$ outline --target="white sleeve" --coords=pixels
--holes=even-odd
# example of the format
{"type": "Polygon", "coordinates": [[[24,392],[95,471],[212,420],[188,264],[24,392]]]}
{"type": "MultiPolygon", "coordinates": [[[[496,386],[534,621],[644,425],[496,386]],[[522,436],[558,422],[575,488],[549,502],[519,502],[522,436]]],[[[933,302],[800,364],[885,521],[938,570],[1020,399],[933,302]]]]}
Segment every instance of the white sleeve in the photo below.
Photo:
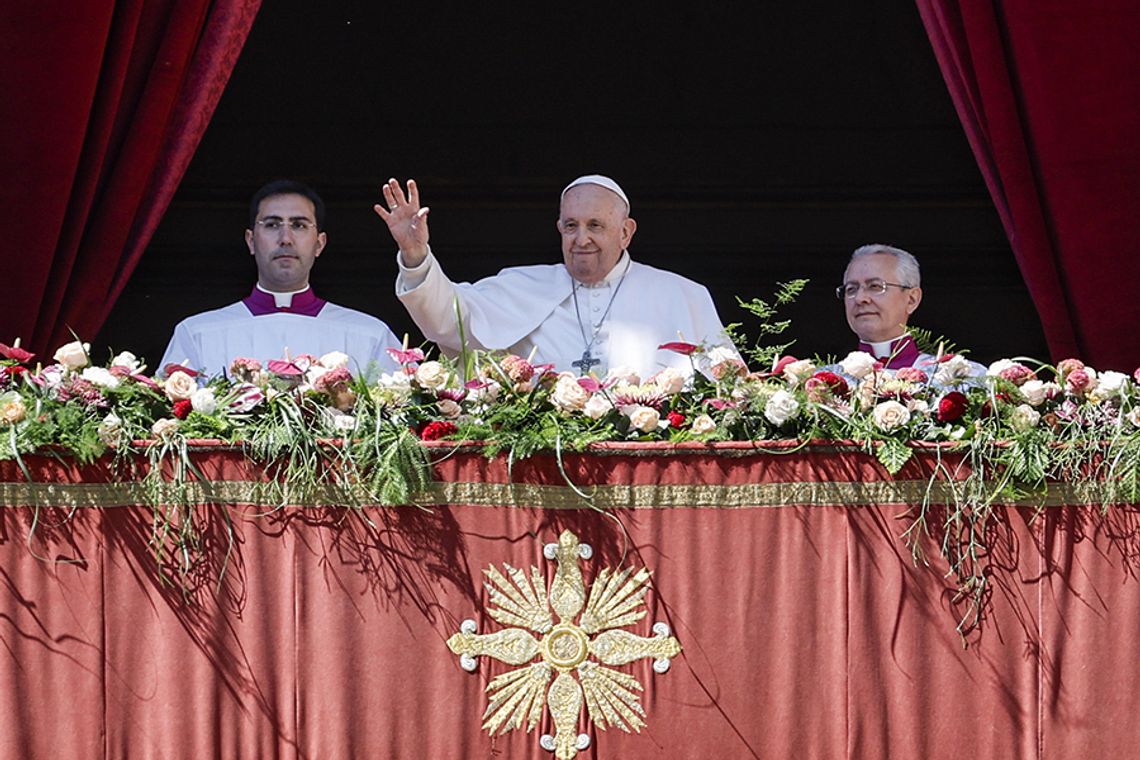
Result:
{"type": "Polygon", "coordinates": [[[161,371],[167,364],[174,363],[198,370],[203,370],[203,363],[193,333],[187,328],[185,319],[176,326],[176,327],[160,363],[151,369],[154,374],[166,374],[161,371]]]}
{"type": "Polygon", "coordinates": [[[464,316],[464,325],[468,346],[475,349],[486,349],[471,333],[469,311],[465,293],[448,279],[429,248],[428,255],[420,265],[413,268],[405,267],[397,253],[397,261],[400,271],[396,281],[396,294],[426,338],[451,351],[459,351],[461,342],[456,310],[458,305],[464,316]]]}

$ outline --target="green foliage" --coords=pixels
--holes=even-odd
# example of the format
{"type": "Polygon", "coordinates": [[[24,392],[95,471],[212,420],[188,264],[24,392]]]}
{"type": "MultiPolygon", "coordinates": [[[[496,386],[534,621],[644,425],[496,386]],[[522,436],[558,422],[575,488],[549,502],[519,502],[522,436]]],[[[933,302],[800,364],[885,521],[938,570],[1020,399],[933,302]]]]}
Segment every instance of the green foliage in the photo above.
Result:
{"type": "Polygon", "coordinates": [[[758,320],[755,341],[750,341],[741,331],[741,323],[732,323],[726,327],[728,334],[740,351],[746,362],[755,367],[770,367],[777,358],[785,354],[794,341],[768,345],[768,341],[775,336],[782,335],[791,324],[791,320],[776,320],[780,308],[795,302],[809,282],[809,279],[795,279],[785,283],[777,283],[777,289],[772,302],[753,297],[749,302],[737,297],[738,305],[758,320]]]}

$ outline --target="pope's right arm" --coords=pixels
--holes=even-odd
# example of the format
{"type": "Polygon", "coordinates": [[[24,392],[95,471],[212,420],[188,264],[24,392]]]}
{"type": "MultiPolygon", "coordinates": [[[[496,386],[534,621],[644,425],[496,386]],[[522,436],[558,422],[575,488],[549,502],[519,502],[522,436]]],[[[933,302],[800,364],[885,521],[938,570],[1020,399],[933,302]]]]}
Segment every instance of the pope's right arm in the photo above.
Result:
{"type": "Polygon", "coordinates": [[[465,296],[470,287],[459,288],[445,274],[429,248],[418,266],[408,266],[407,258],[402,250],[397,255],[399,274],[396,281],[396,294],[426,338],[453,352],[458,352],[461,344],[457,313],[457,304],[464,317],[464,327],[469,348],[480,349],[486,348],[471,334],[469,323],[469,309],[465,296]]]}

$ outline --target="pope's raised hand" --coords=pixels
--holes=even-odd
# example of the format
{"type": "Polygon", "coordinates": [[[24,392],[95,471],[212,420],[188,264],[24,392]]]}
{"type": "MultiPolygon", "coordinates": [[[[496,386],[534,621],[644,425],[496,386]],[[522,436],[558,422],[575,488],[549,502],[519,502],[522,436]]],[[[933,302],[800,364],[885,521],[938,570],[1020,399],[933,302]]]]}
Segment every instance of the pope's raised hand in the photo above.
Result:
{"type": "Polygon", "coordinates": [[[374,211],[386,223],[393,238],[399,247],[404,265],[408,267],[418,266],[427,256],[429,235],[427,221],[429,208],[420,206],[418,187],[413,179],[408,179],[406,196],[398,181],[392,178],[381,188],[385,204],[374,204],[374,211]]]}

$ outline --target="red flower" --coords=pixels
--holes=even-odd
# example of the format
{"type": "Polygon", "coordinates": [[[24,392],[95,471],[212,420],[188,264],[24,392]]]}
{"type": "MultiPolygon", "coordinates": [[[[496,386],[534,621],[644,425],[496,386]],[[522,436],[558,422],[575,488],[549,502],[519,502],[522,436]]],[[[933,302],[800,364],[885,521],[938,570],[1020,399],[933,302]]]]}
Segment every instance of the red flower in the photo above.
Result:
{"type": "Polygon", "coordinates": [[[13,360],[19,363],[25,363],[33,358],[36,355],[17,346],[9,346],[0,342],[0,355],[4,358],[13,360]]]}
{"type": "Polygon", "coordinates": [[[838,374],[825,370],[820,370],[815,373],[805,386],[812,381],[816,381],[812,385],[823,383],[827,388],[831,395],[837,398],[846,399],[849,394],[849,388],[845,379],[838,374]]]}
{"type": "Polygon", "coordinates": [[[192,404],[190,400],[186,399],[177,401],[173,405],[173,415],[180,420],[185,420],[192,410],[192,404]]]}
{"type": "Polygon", "coordinates": [[[677,341],[665,343],[658,346],[658,350],[669,350],[684,355],[690,355],[699,350],[700,345],[677,341]]]}
{"type": "Polygon", "coordinates": [[[389,348],[385,350],[398,364],[405,365],[424,361],[425,356],[423,351],[417,348],[407,349],[397,349],[389,348]]]}
{"type": "Polygon", "coordinates": [[[168,377],[174,373],[180,371],[188,375],[193,378],[199,376],[200,373],[195,370],[180,364],[170,363],[163,367],[163,374],[168,377]]]}
{"type": "Polygon", "coordinates": [[[961,418],[966,412],[968,405],[968,400],[964,393],[957,391],[951,391],[941,398],[938,404],[937,416],[940,422],[953,422],[961,418]]]}
{"type": "Polygon", "coordinates": [[[421,439],[426,441],[437,440],[447,436],[452,435],[457,431],[457,426],[454,422],[448,421],[433,421],[424,426],[419,433],[421,439]]]}
{"type": "Polygon", "coordinates": [[[671,411],[665,416],[671,427],[679,429],[685,424],[686,420],[684,415],[676,411],[671,411]]]}

